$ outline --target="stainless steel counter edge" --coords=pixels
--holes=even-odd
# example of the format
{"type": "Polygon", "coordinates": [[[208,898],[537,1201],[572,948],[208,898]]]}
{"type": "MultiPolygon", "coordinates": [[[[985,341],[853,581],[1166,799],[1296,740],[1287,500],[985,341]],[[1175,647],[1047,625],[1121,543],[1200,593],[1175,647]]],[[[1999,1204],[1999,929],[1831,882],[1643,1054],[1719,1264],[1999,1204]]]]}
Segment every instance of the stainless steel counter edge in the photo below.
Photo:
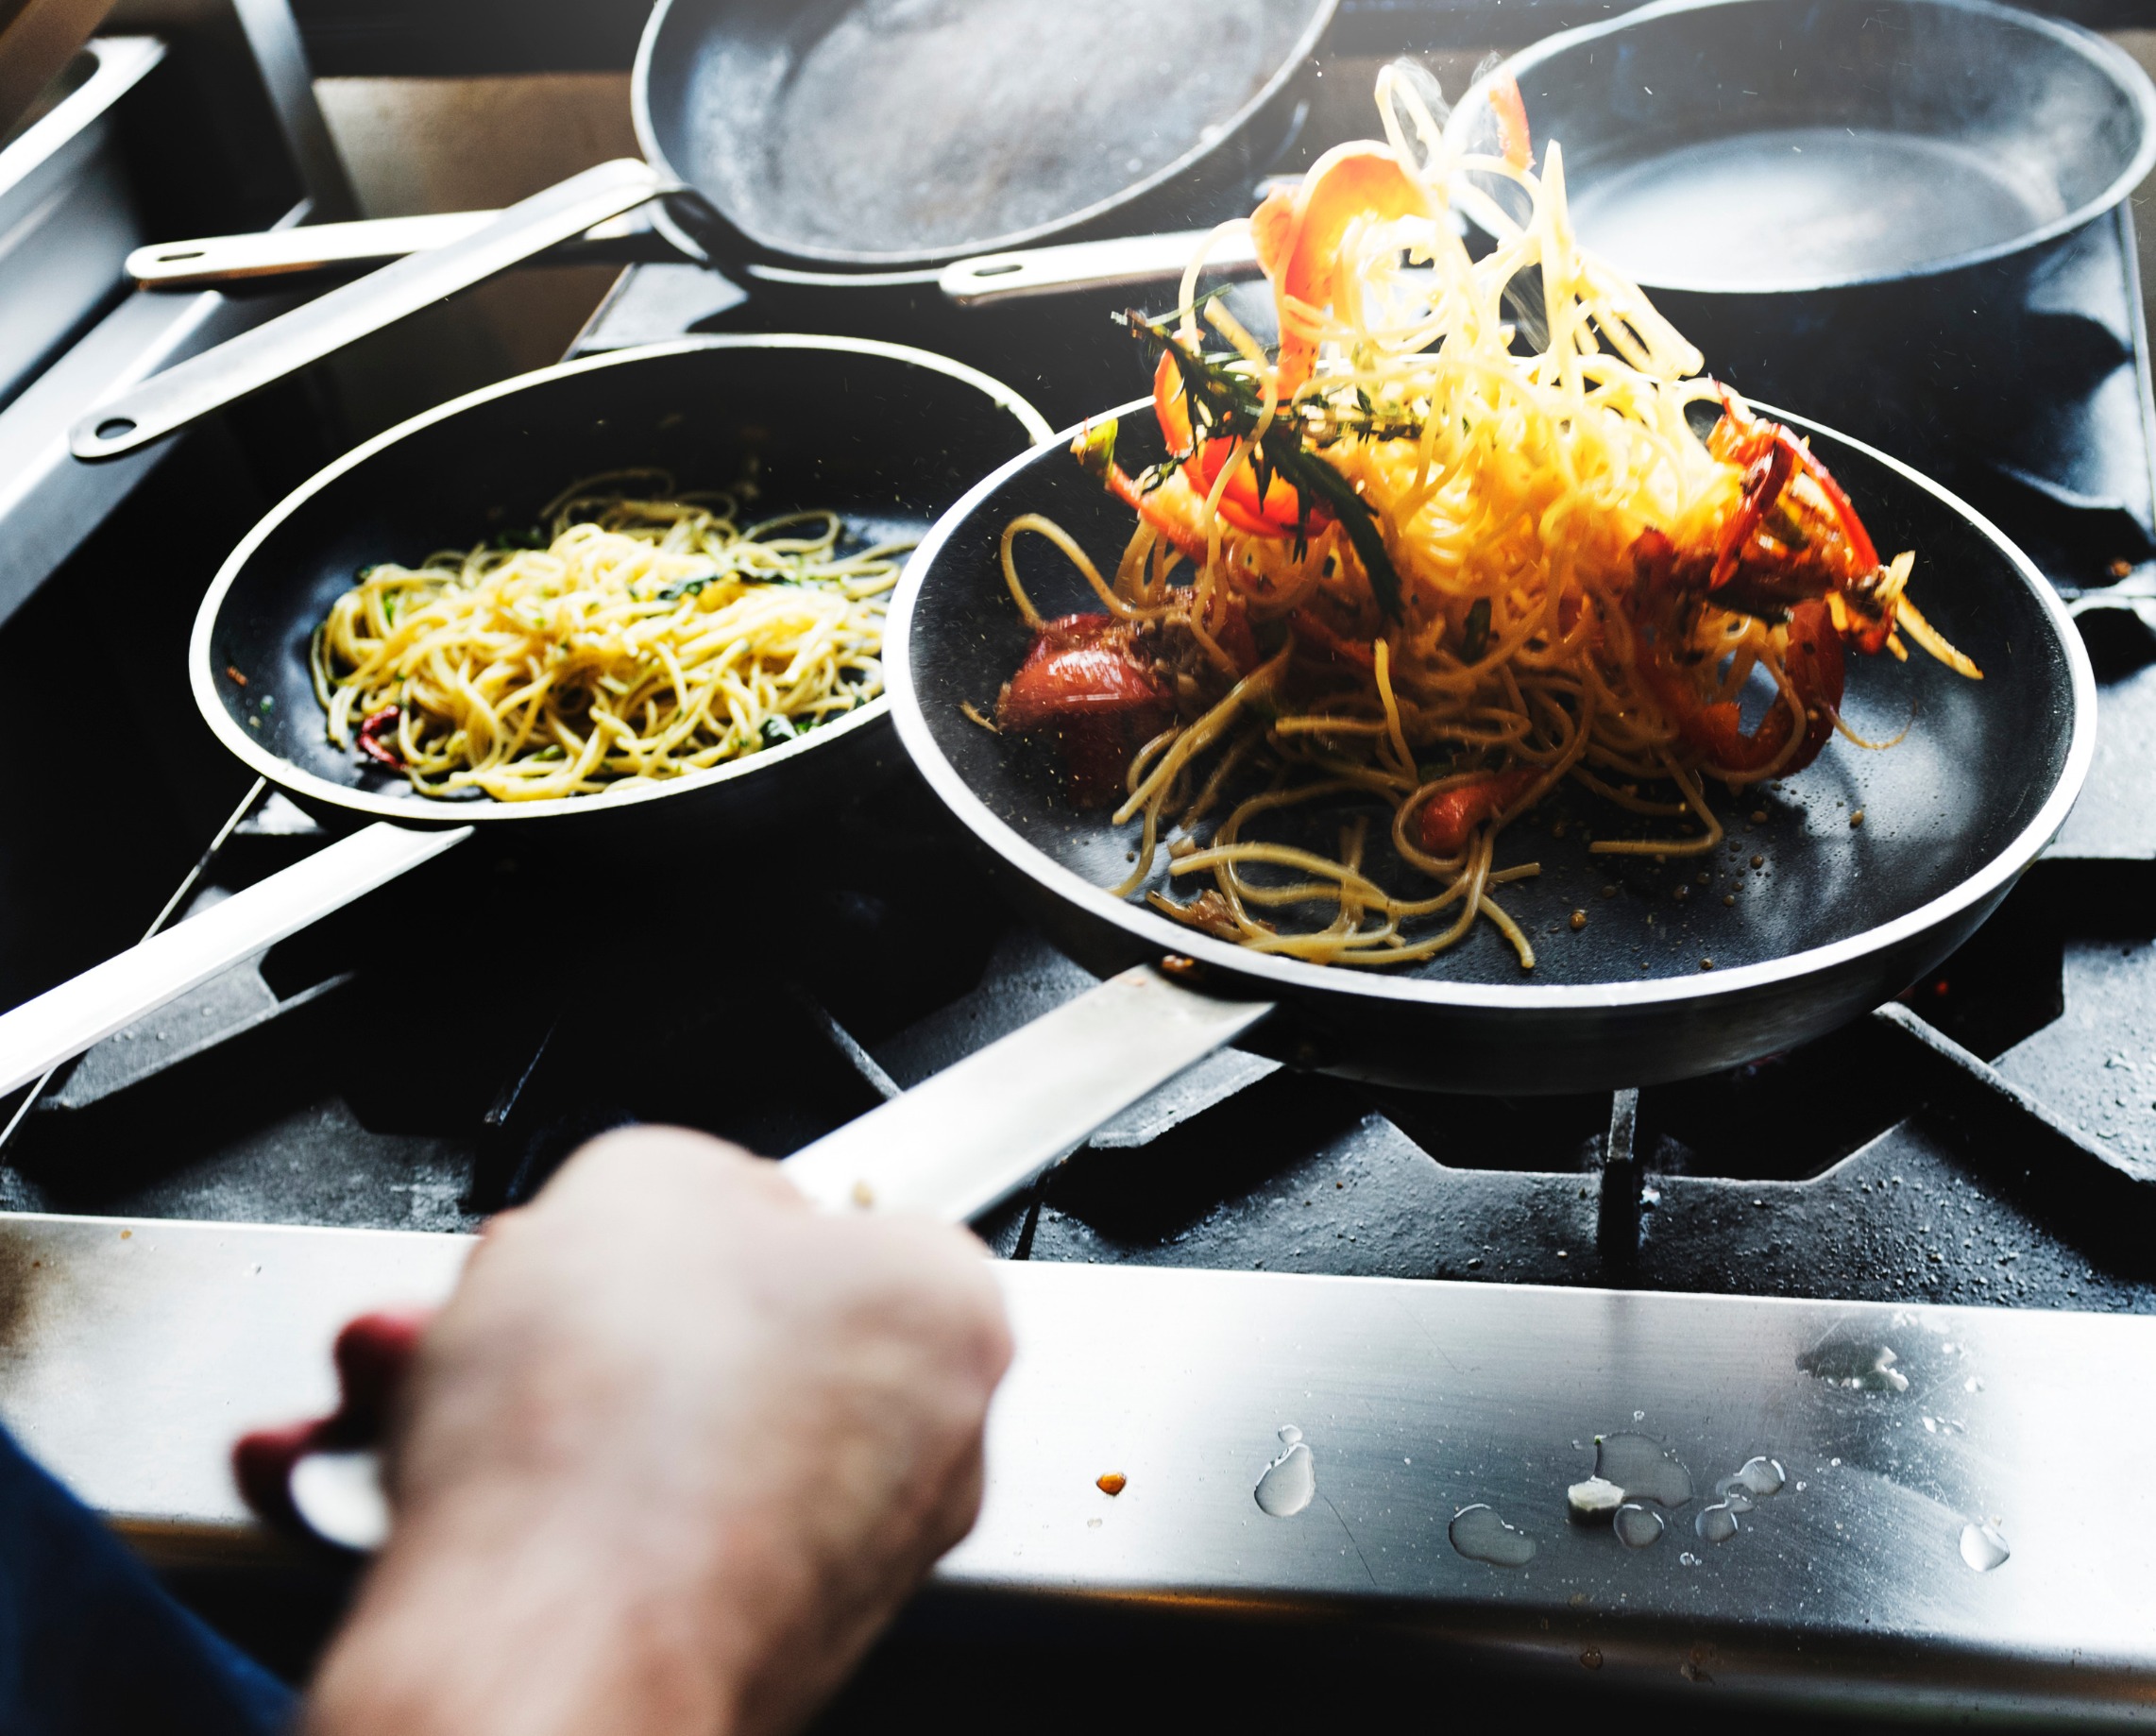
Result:
{"type": "MultiPolygon", "coordinates": [[[[2156,1723],[2156,1597],[2147,1565],[2156,1493],[2131,1460],[2156,1433],[2156,1320],[2122,1317],[1026,1263],[998,1268],[1022,1349],[991,1421],[989,1492],[979,1527],[940,1568],[941,1584],[959,1594],[1122,1609],[1223,1608],[1394,1628],[1465,1662],[1835,1706],[2156,1723]],[[1596,1469],[1596,1436],[1638,1435],[1686,1467],[1693,1498],[1649,1510],[1664,1534],[1641,1549],[1566,1519],[1566,1489],[1596,1469]],[[1732,1504],[1715,1487],[1757,1458],[1779,1468],[1779,1492],[1732,1504]]],[[[321,1410],[332,1396],[325,1349],[337,1325],[363,1307],[445,1295],[472,1243],[431,1234],[0,1215],[0,1414],[29,1448],[159,1559],[261,1552],[225,1472],[229,1440],[245,1427],[321,1410]]]]}

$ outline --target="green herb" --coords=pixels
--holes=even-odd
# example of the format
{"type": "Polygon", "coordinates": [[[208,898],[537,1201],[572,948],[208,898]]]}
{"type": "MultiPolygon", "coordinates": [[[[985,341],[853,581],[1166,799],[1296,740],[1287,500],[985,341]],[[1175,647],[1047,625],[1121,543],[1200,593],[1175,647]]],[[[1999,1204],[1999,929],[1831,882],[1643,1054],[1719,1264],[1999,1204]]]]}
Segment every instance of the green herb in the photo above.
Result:
{"type": "Polygon", "coordinates": [[[1087,424],[1073,448],[1074,454],[1086,471],[1096,477],[1105,478],[1113,464],[1119,427],[1119,418],[1110,417],[1102,421],[1087,424]]]}
{"type": "Polygon", "coordinates": [[[510,552],[545,549],[551,546],[551,541],[537,526],[520,531],[503,532],[497,535],[490,546],[497,552],[510,552]]]}
{"type": "MultiPolygon", "coordinates": [[[[1288,417],[1278,417],[1248,453],[1259,495],[1263,499],[1276,474],[1297,491],[1300,515],[1297,527],[1298,551],[1307,544],[1308,519],[1313,502],[1322,502],[1338,519],[1365,568],[1380,608],[1388,619],[1401,619],[1401,583],[1383,536],[1376,511],[1340,472],[1305,446],[1301,428],[1288,417]]],[[[1191,352],[1165,329],[1134,313],[1127,316],[1134,334],[1155,353],[1172,354],[1181,378],[1194,429],[1199,440],[1252,435],[1264,415],[1263,400],[1251,379],[1232,371],[1229,363],[1191,352]]]]}
{"type": "Polygon", "coordinates": [[[789,719],[782,716],[773,716],[765,720],[759,732],[762,746],[769,748],[795,739],[802,733],[789,719]]]}
{"type": "Polygon", "coordinates": [[[566,752],[560,744],[555,743],[528,756],[530,762],[558,761],[566,758],[566,752]]]}
{"type": "Polygon", "coordinates": [[[1470,605],[1464,626],[1461,650],[1464,661],[1474,662],[1482,657],[1488,643],[1491,615],[1490,599],[1479,598],[1470,605]]]}

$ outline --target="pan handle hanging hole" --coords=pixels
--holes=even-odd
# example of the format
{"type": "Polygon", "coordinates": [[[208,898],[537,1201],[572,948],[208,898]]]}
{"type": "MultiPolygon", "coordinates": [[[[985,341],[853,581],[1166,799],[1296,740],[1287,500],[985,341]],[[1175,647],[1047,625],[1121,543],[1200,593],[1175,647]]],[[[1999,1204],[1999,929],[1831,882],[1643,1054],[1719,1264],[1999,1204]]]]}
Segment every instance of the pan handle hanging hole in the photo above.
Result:
{"type": "Polygon", "coordinates": [[[1006,260],[976,266],[971,275],[976,278],[994,278],[1011,275],[1024,270],[1024,263],[1017,260],[1006,260]]]}
{"type": "Polygon", "coordinates": [[[100,422],[95,429],[96,437],[105,440],[115,440],[134,432],[137,425],[134,420],[125,417],[113,417],[100,422]]]}

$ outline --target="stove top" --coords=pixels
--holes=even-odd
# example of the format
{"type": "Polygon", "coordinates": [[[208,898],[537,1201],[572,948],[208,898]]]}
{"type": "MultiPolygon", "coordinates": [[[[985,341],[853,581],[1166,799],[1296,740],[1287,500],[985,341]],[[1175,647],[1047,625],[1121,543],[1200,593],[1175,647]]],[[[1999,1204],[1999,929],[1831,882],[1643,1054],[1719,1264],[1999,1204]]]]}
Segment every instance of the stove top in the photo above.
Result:
{"type": "MultiPolygon", "coordinates": [[[[2156,565],[2138,565],[2149,462],[2146,332],[2114,292],[2131,281],[2131,220],[2122,212],[2083,278],[2124,358],[2059,419],[2080,430],[2023,468],[2054,483],[2020,531],[2078,609],[2102,681],[2097,768],[2067,827],[1991,923],[1936,975],[1843,1032],[1728,1074],[1636,1092],[1506,1100],[1375,1091],[1227,1050],[1133,1107],[980,1229],[1005,1268],[1025,1353],[997,1417],[989,1513],[941,1582],[969,1634],[1024,1606],[1071,1614],[1180,1604],[1299,1618],[1352,1605],[1470,1662],[1678,1688],[1717,1681],[1783,1701],[2132,1717],[2156,1649],[2120,1612],[2155,1496],[2060,1506],[2055,1472],[2091,1440],[2145,1437],[2142,1400],[2109,1373],[2152,1347],[2138,1325],[2087,1317],[2156,1311],[2156,565]],[[1595,1434],[1638,1434],[1686,1463],[1698,1499],[1648,1515],[1666,1532],[1649,1556],[1566,1525],[1563,1489],[1593,1470],[1595,1434]],[[1276,1523],[1260,1479],[1295,1484],[1299,1444],[1316,1493],[1276,1523]],[[1787,1491],[1770,1498],[1715,1488],[1762,1457],[1787,1491]],[[1131,1499],[1095,1498],[1094,1475],[1129,1470],[1131,1499]],[[1702,1531],[1719,1502],[1750,1556],[1702,1531]],[[1527,1538],[1541,1564],[1500,1565],[1527,1538]]],[[[491,939],[534,928],[547,892],[513,861],[446,859],[166,1007],[0,1113],[0,1263],[13,1282],[0,1406],[37,1449],[156,1547],[261,1558],[221,1470],[233,1428],[306,1410],[326,1394],[314,1350],[344,1311],[446,1287],[484,1216],[529,1197],[582,1139],[630,1120],[673,1120],[784,1155],[1091,986],[1092,979],[1006,911],[926,791],[902,780],[864,792],[735,930],[690,919],[723,864],[647,863],[652,896],[606,960],[535,957],[491,939]],[[465,938],[490,963],[465,1005],[438,1006],[405,963],[415,911],[471,892],[489,927],[465,938]],[[667,1044],[625,1081],[608,1067],[623,995],[667,1044]],[[388,1033],[454,1029],[424,1077],[379,1064],[388,1033]],[[112,1402],[168,1419],[155,1449],[110,1429],[112,1402]]],[[[587,350],[766,319],[755,297],[690,266],[635,266],[579,342],[587,350]]],[[[903,334],[1006,372],[1056,419],[1138,390],[1114,339],[1060,353],[1048,389],[1015,367],[1021,317],[969,329],[926,313],[903,334]]],[[[172,897],[177,919],[321,846],[324,833],[258,785],[172,897]]],[[[1282,166],[1327,140],[1322,108],[1282,166]]]]}

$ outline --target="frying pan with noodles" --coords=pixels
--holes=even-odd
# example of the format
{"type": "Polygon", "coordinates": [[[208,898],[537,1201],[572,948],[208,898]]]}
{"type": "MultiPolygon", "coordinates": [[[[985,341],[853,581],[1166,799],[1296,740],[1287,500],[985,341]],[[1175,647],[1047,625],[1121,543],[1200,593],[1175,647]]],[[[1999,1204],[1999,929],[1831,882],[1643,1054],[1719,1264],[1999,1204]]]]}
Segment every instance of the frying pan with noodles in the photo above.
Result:
{"type": "MultiPolygon", "coordinates": [[[[1054,518],[1110,570],[1129,535],[1130,516],[1057,444],[1015,459],[952,510],[917,554],[895,598],[887,652],[900,737],[920,772],[1000,869],[1006,887],[1066,950],[1098,970],[1136,967],[789,1160],[789,1169],[820,1200],[976,1211],[1061,1154],[1146,1090],[1237,1037],[1301,1064],[1382,1082],[1465,1093],[1536,1094],[1621,1088],[1700,1075],[1791,1047],[1870,1010],[1933,967],[1985,919],[2055,833],[2077,797],[2093,752],[2096,701],[2089,661],[2058,599],[2028,560],[1970,507],[1886,455],[1791,417],[1859,503],[1880,548],[1918,552],[1911,596],[1986,672],[1972,683],[1929,659],[1856,658],[1844,716],[1860,736],[1901,742],[1871,753],[1840,739],[1803,774],[1735,798],[1710,786],[1736,845],[1707,860],[1592,857],[1587,834],[1648,825],[1582,794],[1545,803],[1569,818],[1561,836],[1547,814],[1506,831],[1499,863],[1540,860],[1542,875],[1504,892],[1540,958],[1531,977],[1486,924],[1452,951],[1398,972],[1359,971],[1258,955],[1188,928],[1103,889],[1124,878],[1137,830],[1070,804],[1056,762],[970,721],[960,706],[989,707],[1031,642],[1000,574],[1000,532],[1021,512],[1054,518]]],[[[1022,565],[1044,616],[1096,606],[1080,578],[1046,558],[1022,565]]],[[[1143,401],[1122,411],[1131,468],[1162,455],[1143,401]]]]}
{"type": "Polygon", "coordinates": [[[663,468],[684,487],[724,487],[755,461],[761,511],[829,508],[868,539],[924,532],[981,476],[1049,432],[1036,411],[995,381],[938,355],[862,339],[747,334],[676,343],[553,367],[475,393],[396,428],[341,459],[282,502],[230,555],[205,595],[189,649],[195,699],[212,732],[239,758],[345,837],[309,859],[0,1017],[0,1092],[10,1090],[191,987],[432,857],[475,837],[571,864],[614,869],[658,850],[683,861],[735,862],[770,822],[813,812],[899,757],[881,699],[791,741],[676,780],[620,787],[601,795],[518,803],[423,798],[399,774],[331,744],[309,672],[309,637],[360,566],[386,558],[406,560],[530,526],[540,505],[575,480],[633,468],[663,468]]]}
{"type": "Polygon", "coordinates": [[[659,0],[644,30],[632,83],[641,161],[605,162],[525,200],[451,244],[401,260],[127,390],[85,417],[71,436],[77,458],[115,457],[615,216],[656,199],[656,224],[688,256],[783,284],[873,291],[935,284],[942,267],[972,255],[1183,226],[1210,193],[1247,183],[1277,139],[1263,137],[1330,22],[1337,0],[659,0]]]}

